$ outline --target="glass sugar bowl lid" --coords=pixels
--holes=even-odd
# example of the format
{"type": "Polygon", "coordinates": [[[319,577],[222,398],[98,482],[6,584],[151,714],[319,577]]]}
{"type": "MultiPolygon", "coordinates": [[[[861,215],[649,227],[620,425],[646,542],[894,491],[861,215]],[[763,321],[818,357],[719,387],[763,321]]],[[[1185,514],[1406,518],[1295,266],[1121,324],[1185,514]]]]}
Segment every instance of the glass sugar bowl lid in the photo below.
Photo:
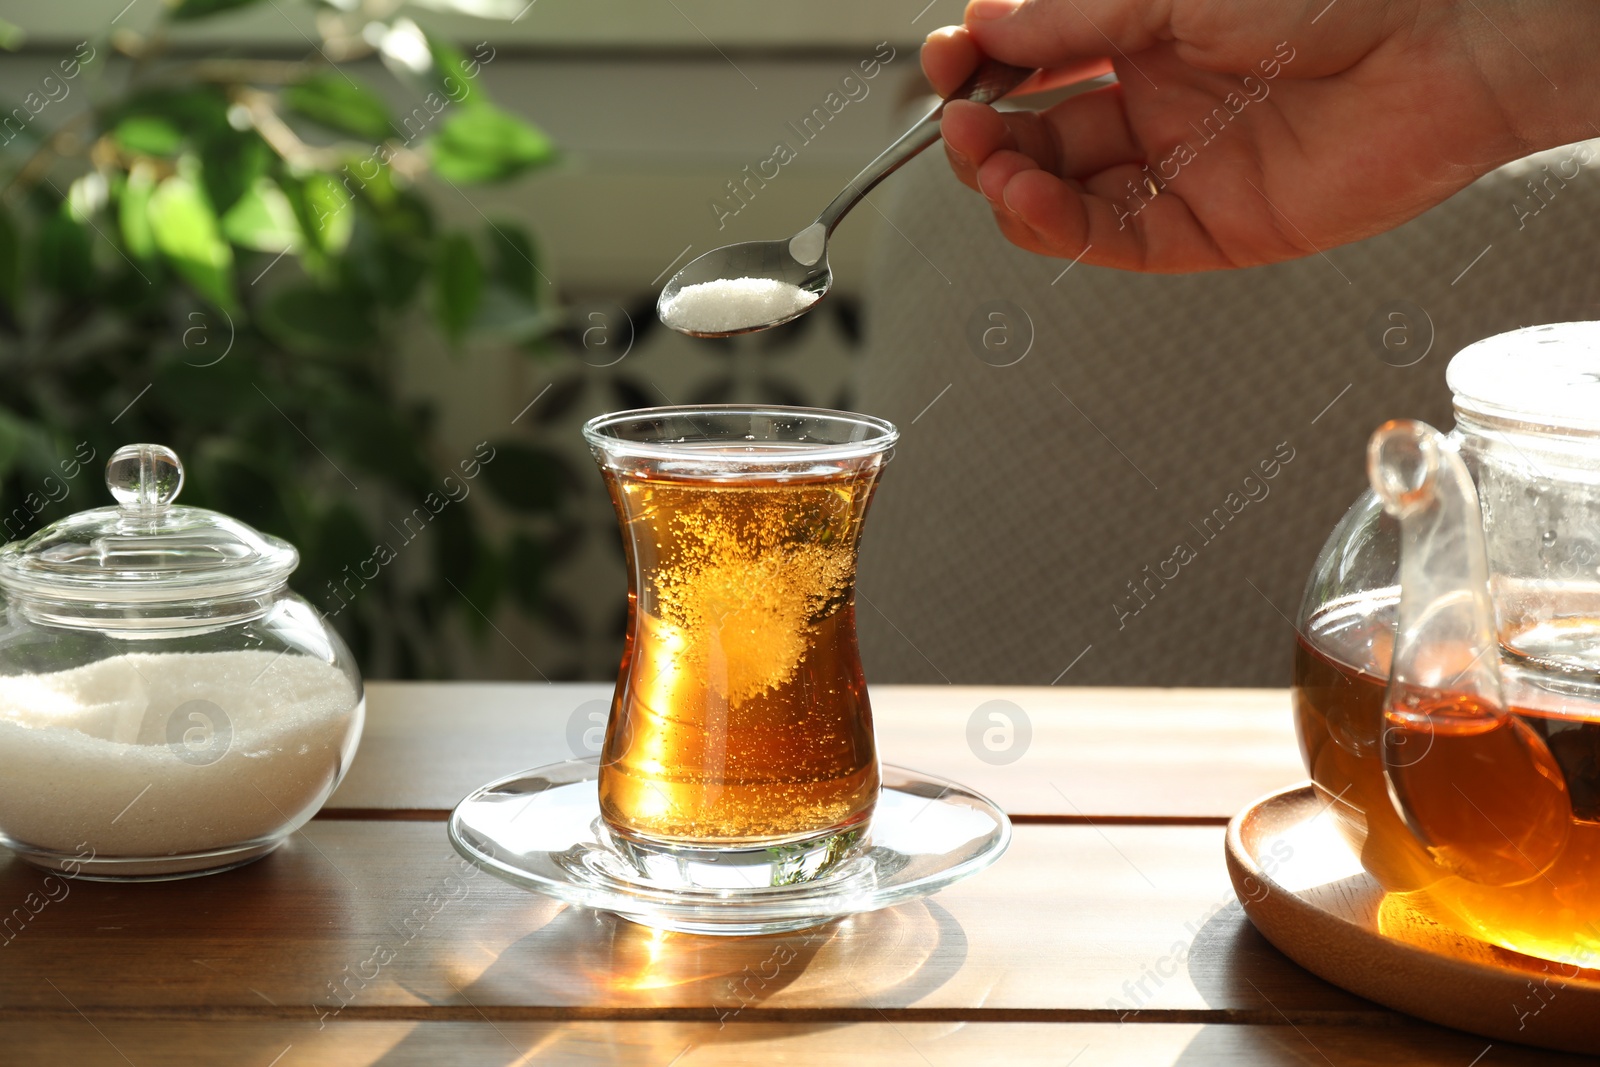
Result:
{"type": "Polygon", "coordinates": [[[282,588],[299,561],[293,545],[216,511],[174,503],[185,481],[182,463],[171,449],[155,444],[132,444],[118,449],[107,463],[105,479],[116,505],[77,512],[22,540],[0,547],[0,590],[39,622],[107,629],[167,630],[224,623],[241,613],[254,613],[251,602],[282,588]]]}

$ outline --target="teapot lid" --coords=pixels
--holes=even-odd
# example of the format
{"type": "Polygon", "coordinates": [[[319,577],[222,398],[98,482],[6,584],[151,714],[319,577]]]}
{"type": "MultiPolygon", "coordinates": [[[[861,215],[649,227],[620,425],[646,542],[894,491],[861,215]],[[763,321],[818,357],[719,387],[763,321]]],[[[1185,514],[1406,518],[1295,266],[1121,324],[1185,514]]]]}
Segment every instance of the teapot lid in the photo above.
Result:
{"type": "Polygon", "coordinates": [[[0,590],[54,600],[108,604],[158,603],[265,592],[283,583],[299,562],[295,547],[237,520],[208,509],[173,504],[184,482],[184,468],[173,450],[155,444],[133,444],[117,449],[106,465],[105,481],[117,505],[78,512],[0,549],[0,590]]]}
{"type": "Polygon", "coordinates": [[[1450,362],[1446,375],[1458,414],[1576,434],[1600,434],[1600,322],[1569,322],[1528,327],[1486,338],[1464,348],[1450,362]]]}

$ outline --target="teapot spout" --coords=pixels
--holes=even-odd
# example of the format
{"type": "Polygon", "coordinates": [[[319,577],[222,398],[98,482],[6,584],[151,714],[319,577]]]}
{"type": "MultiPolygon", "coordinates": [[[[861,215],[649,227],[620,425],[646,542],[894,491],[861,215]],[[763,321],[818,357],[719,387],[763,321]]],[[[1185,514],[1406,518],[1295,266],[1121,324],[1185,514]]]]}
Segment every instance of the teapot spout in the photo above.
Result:
{"type": "Polygon", "coordinates": [[[1368,444],[1368,472],[1373,491],[1400,526],[1400,597],[1393,654],[1385,698],[1381,753],[1390,797],[1402,819],[1444,870],[1484,885],[1514,885],[1542,875],[1564,850],[1573,817],[1565,779],[1543,740],[1507,709],[1502,686],[1500,653],[1478,497],[1466,465],[1445,437],[1426,423],[1399,419],[1380,426],[1368,444]]]}

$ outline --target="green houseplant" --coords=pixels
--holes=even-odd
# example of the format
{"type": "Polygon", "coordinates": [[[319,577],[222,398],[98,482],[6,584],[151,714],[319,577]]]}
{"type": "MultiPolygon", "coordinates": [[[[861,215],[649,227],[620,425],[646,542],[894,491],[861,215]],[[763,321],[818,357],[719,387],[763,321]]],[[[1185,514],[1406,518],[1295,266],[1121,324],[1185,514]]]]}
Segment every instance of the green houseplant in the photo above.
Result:
{"type": "Polygon", "coordinates": [[[484,218],[473,230],[443,227],[430,206],[429,189],[454,196],[549,165],[557,155],[547,137],[490,101],[480,75],[496,54],[488,43],[457,50],[386,5],[319,5],[320,43],[308,40],[304,59],[178,54],[165,46],[172,26],[248,6],[257,0],[177,0],[154,31],[86,41],[54,63],[34,91],[0,121],[0,542],[15,539],[71,511],[104,503],[98,472],[117,445],[144,439],[173,446],[188,465],[184,501],[226,511],[298,545],[303,559],[293,584],[327,612],[374,676],[442,676],[450,668],[436,635],[451,616],[482,635],[503,596],[533,615],[542,611],[541,579],[562,540],[569,474],[558,457],[521,436],[485,441],[454,454],[441,442],[432,405],[403,396],[395,384],[399,343],[431,320],[439,359],[471,359],[463,350],[480,334],[552,359],[542,342],[558,317],[531,238],[514,223],[484,218]],[[381,95],[348,67],[364,55],[380,55],[394,82],[381,95]],[[520,519],[494,535],[481,489],[520,519]]]}

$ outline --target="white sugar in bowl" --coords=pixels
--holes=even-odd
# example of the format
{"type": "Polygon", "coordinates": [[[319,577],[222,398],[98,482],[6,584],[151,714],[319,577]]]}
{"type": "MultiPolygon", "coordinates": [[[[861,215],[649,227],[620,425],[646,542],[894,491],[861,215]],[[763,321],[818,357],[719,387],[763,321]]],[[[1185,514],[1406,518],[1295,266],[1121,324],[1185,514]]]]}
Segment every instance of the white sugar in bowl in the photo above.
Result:
{"type": "Polygon", "coordinates": [[[0,550],[0,842],[32,864],[87,878],[153,880],[213,873],[259,858],[273,850],[315,814],[335,789],[354,756],[364,721],[363,685],[349,650],[319,613],[285,584],[300,558],[292,545],[217,512],[173,503],[183,483],[183,468],[173,451],[140,443],[117,450],[106,467],[106,482],[118,504],[77,513],[0,550]]]}

